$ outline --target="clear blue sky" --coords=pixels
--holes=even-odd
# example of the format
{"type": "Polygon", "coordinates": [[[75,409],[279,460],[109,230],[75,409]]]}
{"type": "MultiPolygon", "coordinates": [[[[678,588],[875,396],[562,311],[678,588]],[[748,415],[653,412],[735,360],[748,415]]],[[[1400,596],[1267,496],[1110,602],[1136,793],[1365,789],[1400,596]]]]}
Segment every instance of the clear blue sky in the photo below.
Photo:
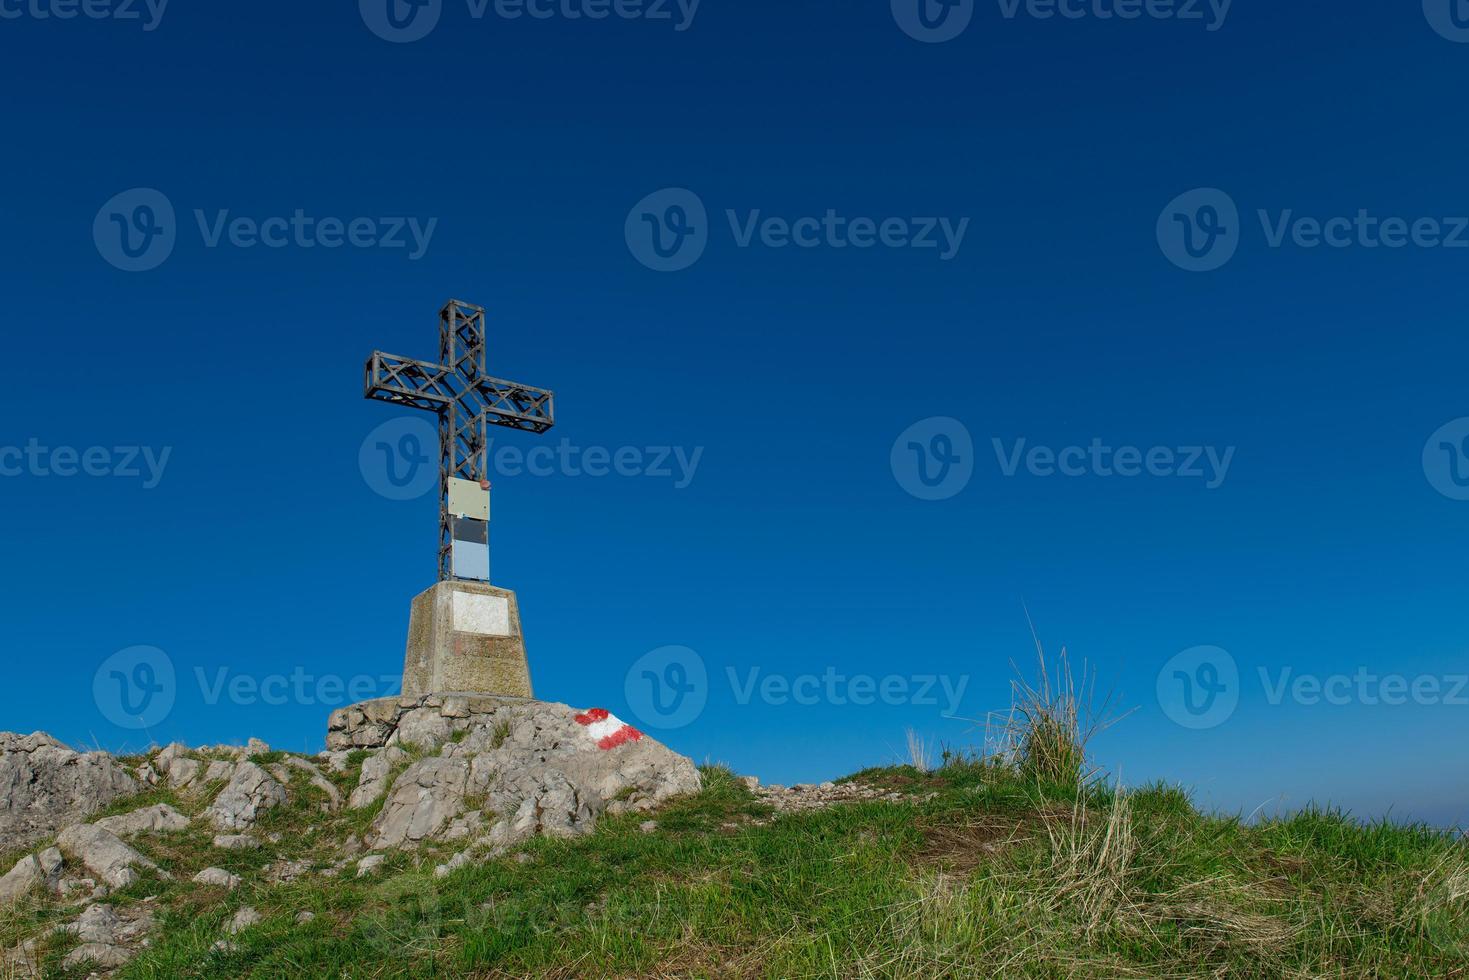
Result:
{"type": "MultiPolygon", "coordinates": [[[[374,348],[432,358],[437,308],[452,295],[490,308],[491,372],[558,391],[558,423],[546,445],[702,449],[693,478],[498,474],[495,487],[494,578],[519,592],[538,696],[616,712],[687,753],[781,782],[824,779],[897,757],[906,726],[957,746],[979,741],[971,726],[909,696],[871,705],[739,696],[750,675],[965,678],[960,717],[1005,707],[1012,660],[1032,663],[1023,603],[1049,648],[1065,646],[1136,712],[1097,743],[1098,760],[1130,783],[1173,778],[1225,810],[1288,809],[1313,800],[1451,825],[1469,817],[1469,690],[1448,697],[1469,663],[1464,605],[1469,504],[1436,490],[1423,448],[1440,426],[1468,415],[1465,249],[1272,246],[1256,213],[1440,220],[1469,214],[1463,174],[1469,46],[1441,37],[1417,4],[1312,6],[1237,0],[1224,20],[1041,18],[979,3],[966,30],[944,43],[921,43],[900,30],[889,4],[703,2],[685,31],[673,20],[473,17],[464,0],[446,0],[435,30],[411,44],[382,40],[352,3],[170,4],[156,22],[35,17],[35,2],[2,1],[0,63],[7,95],[0,257],[5,364],[0,447],[107,447],[169,451],[161,479],[44,475],[30,462],[0,482],[7,693],[0,726],[116,748],[263,738],[295,751],[321,748],[329,703],[210,695],[221,678],[396,676],[411,596],[432,583],[435,501],[378,494],[358,465],[364,438],[402,412],[361,398],[361,362],[374,348]],[[992,440],[1013,446],[1233,447],[1225,479],[1006,474],[992,440]],[[959,249],[779,247],[738,238],[752,219],[822,217],[968,220],[959,249]],[[426,248],[321,247],[207,244],[219,220],[293,218],[434,221],[426,248]],[[1219,188],[1239,210],[1237,252],[1220,269],[1186,272],[1159,247],[1160,213],[1193,188],[1219,188]],[[1207,730],[1171,721],[1156,687],[1173,656],[1204,644],[1225,649],[1239,668],[1238,709],[1207,730]],[[665,188],[687,188],[706,209],[704,254],[682,271],[653,272],[628,245],[637,202],[665,188]],[[933,417],[956,418],[972,440],[969,483],[942,501],[909,494],[891,462],[900,432],[933,417]],[[707,673],[706,706],[683,726],[661,731],[628,700],[645,654],[672,644],[696,651],[707,673]],[[175,210],[173,251],[155,269],[129,273],[107,260],[108,200],[133,188],[156,188],[175,210]],[[119,726],[105,709],[109,656],[139,645],[163,650],[176,675],[167,714],[144,731],[119,726]],[[1340,705],[1268,696],[1283,668],[1295,679],[1367,672],[1442,679],[1444,696],[1390,706],[1352,692],[1340,705]]],[[[506,432],[496,444],[531,449],[537,438],[506,432]]]]}

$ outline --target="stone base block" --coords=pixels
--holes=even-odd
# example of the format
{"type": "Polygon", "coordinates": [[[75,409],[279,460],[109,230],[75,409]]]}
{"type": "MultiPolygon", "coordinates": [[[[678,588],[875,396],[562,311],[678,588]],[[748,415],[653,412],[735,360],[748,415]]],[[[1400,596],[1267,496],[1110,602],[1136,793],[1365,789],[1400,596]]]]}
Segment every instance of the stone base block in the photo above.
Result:
{"type": "Polygon", "coordinates": [[[437,692],[473,692],[531,698],[533,694],[515,592],[476,582],[447,581],[438,583],[413,599],[403,676],[403,696],[417,697],[437,692]]]}

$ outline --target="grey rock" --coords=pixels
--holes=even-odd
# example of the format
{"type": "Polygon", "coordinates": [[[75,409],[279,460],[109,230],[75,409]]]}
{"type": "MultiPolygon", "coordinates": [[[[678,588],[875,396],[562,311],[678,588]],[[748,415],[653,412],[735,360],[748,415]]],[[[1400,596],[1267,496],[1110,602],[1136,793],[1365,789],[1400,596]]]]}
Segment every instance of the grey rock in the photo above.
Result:
{"type": "MultiPolygon", "coordinates": [[[[378,699],[332,713],[328,746],[382,748],[400,741],[439,753],[418,759],[391,784],[382,810],[367,834],[367,846],[374,850],[415,846],[426,840],[451,840],[480,833],[479,818],[467,814],[509,815],[491,828],[489,837],[501,846],[534,834],[566,836],[588,832],[615,799],[613,812],[647,810],[672,797],[698,791],[701,781],[692,761],[598,713],[586,725],[576,720],[580,713],[565,705],[489,695],[453,693],[416,698],[378,699]]],[[[397,758],[391,747],[364,763],[363,778],[349,800],[349,806],[370,806],[397,758]]]]}
{"type": "Polygon", "coordinates": [[[375,872],[386,860],[386,856],[381,854],[371,854],[361,859],[357,864],[356,875],[358,878],[365,877],[375,872]]]}
{"type": "Polygon", "coordinates": [[[28,846],[96,813],[119,798],[136,794],[141,788],[139,782],[110,755],[104,752],[78,753],[42,732],[26,736],[0,731],[0,851],[28,846]]]}
{"type": "Polygon", "coordinates": [[[223,760],[214,760],[209,762],[208,766],[201,778],[201,782],[206,785],[214,782],[232,779],[235,769],[235,762],[223,760]]]}
{"type": "Polygon", "coordinates": [[[186,829],[190,822],[189,818],[167,804],[157,804],[125,814],[106,818],[96,821],[96,826],[119,836],[129,836],[147,831],[160,832],[171,832],[186,829]]]}
{"type": "Polygon", "coordinates": [[[641,823],[639,827],[640,831],[644,833],[652,833],[656,831],[658,827],[657,821],[652,820],[648,820],[641,823]]]}
{"type": "Polygon", "coordinates": [[[80,824],[65,829],[57,838],[60,851],[78,861],[112,889],[126,888],[138,880],[137,866],[158,871],[157,865],[107,830],[94,825],[80,824]]]}
{"type": "Polygon", "coordinates": [[[408,753],[396,746],[390,746],[363,761],[358,784],[349,797],[348,806],[353,809],[362,809],[374,804],[386,791],[393,768],[408,758],[408,753]]]}
{"type": "Polygon", "coordinates": [[[191,879],[196,883],[207,886],[222,887],[232,891],[240,885],[242,880],[239,876],[235,875],[224,869],[213,867],[202,870],[191,879]]]}
{"type": "Polygon", "coordinates": [[[50,848],[38,854],[28,855],[20,860],[10,871],[0,878],[0,904],[12,904],[37,888],[56,889],[59,883],[63,865],[62,855],[58,848],[50,848]]]}
{"type": "Polygon", "coordinates": [[[94,904],[87,907],[80,917],[74,922],[62,927],[64,931],[74,934],[82,943],[94,943],[112,945],[118,942],[122,922],[112,905],[94,904]]]}
{"type": "Polygon", "coordinates": [[[743,776],[738,779],[744,787],[752,792],[759,788],[760,784],[760,777],[752,776],[743,776]]]}
{"type": "Polygon", "coordinates": [[[0,976],[18,978],[40,978],[43,974],[36,948],[36,940],[30,939],[13,948],[0,951],[0,976]]]}
{"type": "Polygon", "coordinates": [[[272,750],[270,745],[264,741],[257,738],[250,738],[245,748],[245,756],[250,756],[270,753],[272,750]]]}
{"type": "Polygon", "coordinates": [[[115,969],[125,965],[132,959],[133,953],[123,947],[100,943],[85,943],[72,950],[63,960],[62,965],[69,970],[89,963],[105,969],[115,969]]]}
{"type": "Polygon", "coordinates": [[[174,758],[168,763],[166,771],[169,783],[177,788],[183,788],[194,782],[199,776],[203,768],[202,762],[189,758],[174,758]]]}
{"type": "Polygon", "coordinates": [[[245,834],[236,834],[232,835],[218,835],[214,837],[212,842],[214,847],[227,850],[236,850],[255,849],[260,847],[260,842],[252,836],[245,834]]]}
{"type": "Polygon", "coordinates": [[[285,803],[288,796],[283,786],[255,763],[245,762],[236,766],[230,781],[204,812],[221,831],[237,831],[247,829],[253,825],[263,811],[285,803]]]}
{"type": "Polygon", "coordinates": [[[176,759],[185,758],[190,751],[187,746],[179,742],[173,742],[157,751],[153,756],[153,763],[159,770],[167,770],[176,759]]]}
{"type": "Polygon", "coordinates": [[[330,771],[334,773],[346,773],[349,768],[348,760],[351,755],[351,751],[323,751],[317,755],[325,762],[330,771]]]}
{"type": "Polygon", "coordinates": [[[252,907],[247,906],[238,910],[237,912],[225,926],[225,931],[231,935],[236,935],[262,921],[260,913],[252,907]]]}
{"type": "Polygon", "coordinates": [[[306,910],[297,914],[294,920],[296,925],[303,925],[309,923],[314,920],[315,916],[313,912],[306,910]]]}

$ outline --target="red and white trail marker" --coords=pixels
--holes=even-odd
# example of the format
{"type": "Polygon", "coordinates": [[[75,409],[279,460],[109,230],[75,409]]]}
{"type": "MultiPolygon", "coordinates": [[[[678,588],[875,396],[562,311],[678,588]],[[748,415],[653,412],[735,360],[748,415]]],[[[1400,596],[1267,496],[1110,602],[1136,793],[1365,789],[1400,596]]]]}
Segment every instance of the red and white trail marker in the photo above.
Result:
{"type": "Polygon", "coordinates": [[[588,736],[604,751],[612,749],[629,742],[640,740],[643,736],[641,732],[612,715],[606,709],[594,708],[575,716],[575,722],[586,727],[588,736]]]}

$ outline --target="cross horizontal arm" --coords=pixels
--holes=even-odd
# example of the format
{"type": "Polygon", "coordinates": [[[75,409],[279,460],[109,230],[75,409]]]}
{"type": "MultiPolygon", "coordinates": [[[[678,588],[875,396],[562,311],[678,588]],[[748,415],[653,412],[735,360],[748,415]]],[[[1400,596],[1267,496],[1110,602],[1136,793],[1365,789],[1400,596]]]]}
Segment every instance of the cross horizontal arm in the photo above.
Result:
{"type": "Polygon", "coordinates": [[[483,375],[471,382],[445,366],[383,353],[373,352],[366,365],[365,397],[423,410],[442,412],[457,402],[471,419],[482,415],[488,423],[539,433],[549,430],[554,424],[554,392],[483,375]]]}

